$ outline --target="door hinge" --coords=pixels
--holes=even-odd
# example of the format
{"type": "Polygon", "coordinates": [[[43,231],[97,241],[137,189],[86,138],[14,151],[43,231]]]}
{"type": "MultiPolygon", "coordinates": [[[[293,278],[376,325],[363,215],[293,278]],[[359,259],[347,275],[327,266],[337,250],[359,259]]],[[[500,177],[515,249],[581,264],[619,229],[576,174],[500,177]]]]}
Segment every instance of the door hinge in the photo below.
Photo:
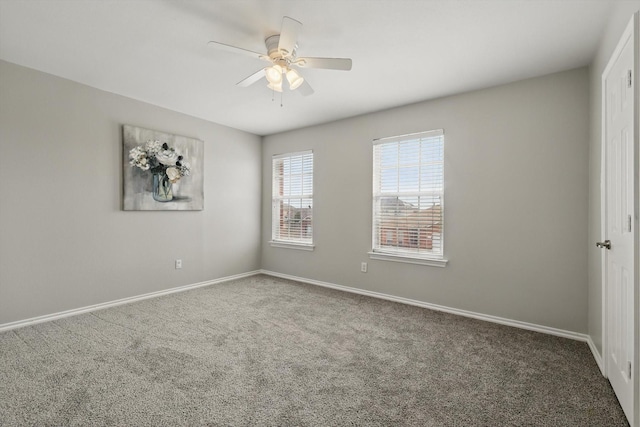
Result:
{"type": "Polygon", "coordinates": [[[631,379],[632,377],[632,365],[631,361],[628,361],[628,378],[631,379]]]}
{"type": "Polygon", "coordinates": [[[627,80],[628,88],[631,88],[632,86],[632,70],[628,70],[627,76],[627,80]]]}
{"type": "Polygon", "coordinates": [[[629,215],[628,216],[627,231],[630,232],[632,231],[632,217],[633,216],[629,215]]]}

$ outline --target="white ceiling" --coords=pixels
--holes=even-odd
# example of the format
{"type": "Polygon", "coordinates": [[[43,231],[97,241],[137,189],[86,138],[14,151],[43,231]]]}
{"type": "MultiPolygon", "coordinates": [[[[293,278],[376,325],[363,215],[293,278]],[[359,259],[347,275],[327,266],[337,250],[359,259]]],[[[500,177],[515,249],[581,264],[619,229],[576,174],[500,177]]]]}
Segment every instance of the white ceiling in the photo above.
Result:
{"type": "Polygon", "coordinates": [[[587,65],[591,61],[614,1],[540,0],[322,0],[128,0],[0,0],[0,59],[80,82],[94,87],[260,135],[266,135],[420,101],[587,65]],[[211,39],[264,53],[264,38],[278,33],[284,14],[303,22],[299,41],[298,56],[347,57],[354,59],[352,72],[306,69],[301,72],[316,92],[306,98],[295,92],[285,92],[281,108],[279,94],[272,102],[272,92],[262,82],[243,89],[234,84],[264,66],[266,62],[216,49],[206,44],[211,39]]]}

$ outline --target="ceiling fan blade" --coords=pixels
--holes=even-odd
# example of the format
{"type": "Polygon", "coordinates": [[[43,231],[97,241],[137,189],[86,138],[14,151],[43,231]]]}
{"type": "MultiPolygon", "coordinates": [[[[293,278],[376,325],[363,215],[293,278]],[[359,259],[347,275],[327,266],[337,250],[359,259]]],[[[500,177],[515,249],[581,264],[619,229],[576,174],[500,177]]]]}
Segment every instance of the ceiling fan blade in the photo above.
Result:
{"type": "Polygon", "coordinates": [[[237,53],[256,58],[260,59],[269,60],[268,55],[246,49],[215,41],[209,41],[208,44],[218,49],[233,53],[237,53]]]}
{"type": "Polygon", "coordinates": [[[297,47],[298,34],[302,24],[298,21],[289,17],[285,16],[283,18],[278,47],[279,52],[285,57],[291,57],[297,47]]]}
{"type": "Polygon", "coordinates": [[[347,71],[351,70],[352,66],[352,60],[349,58],[323,58],[305,57],[297,59],[292,63],[302,68],[313,68],[324,69],[343,70],[347,71]]]}
{"type": "Polygon", "coordinates": [[[303,96],[308,96],[314,93],[314,91],[307,81],[305,80],[296,90],[300,92],[303,96]]]}
{"type": "Polygon", "coordinates": [[[261,69],[256,72],[239,82],[235,85],[242,87],[247,87],[255,83],[265,76],[265,69],[261,69]]]}

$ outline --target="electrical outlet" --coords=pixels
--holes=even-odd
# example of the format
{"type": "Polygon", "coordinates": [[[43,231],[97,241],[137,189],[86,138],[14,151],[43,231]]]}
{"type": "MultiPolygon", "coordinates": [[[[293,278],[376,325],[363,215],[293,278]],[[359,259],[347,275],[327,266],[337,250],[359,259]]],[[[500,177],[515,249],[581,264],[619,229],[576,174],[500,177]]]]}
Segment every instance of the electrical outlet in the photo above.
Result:
{"type": "Polygon", "coordinates": [[[361,272],[366,273],[367,271],[367,264],[366,262],[362,262],[361,265],[361,272]]]}
{"type": "Polygon", "coordinates": [[[182,269],[182,261],[181,259],[177,259],[176,261],[175,259],[175,269],[182,269]]]}

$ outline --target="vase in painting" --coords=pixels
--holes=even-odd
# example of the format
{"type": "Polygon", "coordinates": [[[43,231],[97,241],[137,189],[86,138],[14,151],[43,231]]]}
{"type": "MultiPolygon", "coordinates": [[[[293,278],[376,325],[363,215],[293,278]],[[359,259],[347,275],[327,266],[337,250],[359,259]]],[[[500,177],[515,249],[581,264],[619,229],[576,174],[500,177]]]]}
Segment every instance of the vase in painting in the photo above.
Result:
{"type": "Polygon", "coordinates": [[[163,173],[164,174],[153,174],[153,189],[152,191],[153,199],[159,202],[167,202],[173,200],[172,184],[167,175],[163,173]]]}

